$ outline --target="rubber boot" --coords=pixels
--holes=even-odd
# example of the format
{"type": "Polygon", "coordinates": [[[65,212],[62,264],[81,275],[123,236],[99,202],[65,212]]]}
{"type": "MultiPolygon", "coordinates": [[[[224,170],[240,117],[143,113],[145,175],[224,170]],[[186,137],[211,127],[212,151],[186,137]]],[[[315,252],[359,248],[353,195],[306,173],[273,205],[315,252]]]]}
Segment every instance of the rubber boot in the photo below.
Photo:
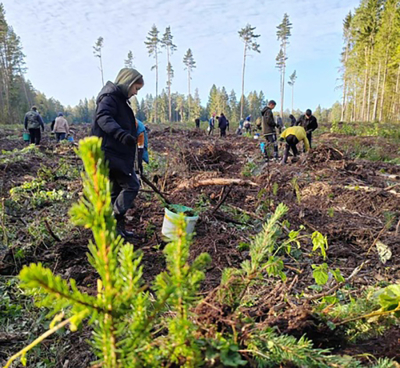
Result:
{"type": "Polygon", "coordinates": [[[120,215],[115,215],[115,217],[117,221],[117,227],[116,225],[117,233],[122,237],[126,239],[126,238],[130,238],[134,237],[135,234],[133,232],[126,230],[125,219],[125,217],[120,215]]]}
{"type": "Polygon", "coordinates": [[[280,165],[285,165],[287,161],[288,157],[288,152],[289,154],[288,150],[285,149],[285,151],[283,155],[282,159],[280,163],[282,164],[280,165]]]}

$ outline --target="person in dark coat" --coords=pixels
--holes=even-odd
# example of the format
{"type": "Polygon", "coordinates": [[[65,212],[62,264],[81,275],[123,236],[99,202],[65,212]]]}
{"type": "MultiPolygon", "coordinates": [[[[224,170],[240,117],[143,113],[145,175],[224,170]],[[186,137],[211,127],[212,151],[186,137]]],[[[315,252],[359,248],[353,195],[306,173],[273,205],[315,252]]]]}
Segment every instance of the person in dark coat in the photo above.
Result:
{"type": "Polygon", "coordinates": [[[109,170],[109,178],[112,185],[111,197],[114,214],[117,221],[117,230],[119,234],[125,238],[131,237],[135,234],[126,230],[125,225],[125,215],[128,210],[133,207],[133,203],[138,193],[140,185],[134,169],[137,140],[137,123],[132,109],[128,100],[137,93],[144,85],[143,77],[137,70],[129,68],[123,68],[120,71],[114,83],[108,81],[99,94],[96,103],[97,104],[94,122],[92,128],[92,135],[102,138],[102,149],[108,162],[109,170]]]}
{"type": "Polygon", "coordinates": [[[278,157],[278,147],[276,129],[276,125],[272,111],[275,107],[277,103],[273,100],[270,100],[267,106],[261,111],[262,119],[262,132],[264,136],[267,141],[267,149],[265,149],[265,156],[268,161],[270,158],[268,147],[273,145],[274,149],[274,157],[277,161],[278,157]]]}
{"type": "Polygon", "coordinates": [[[24,126],[25,130],[29,131],[30,135],[30,143],[33,144],[38,145],[40,144],[41,136],[41,128],[43,133],[44,129],[44,123],[42,118],[37,110],[37,106],[32,106],[31,110],[26,113],[25,115],[24,122],[24,126]]]}
{"type": "Polygon", "coordinates": [[[279,134],[281,134],[284,127],[283,122],[283,121],[280,115],[278,113],[277,118],[277,125],[279,132],[279,134]]]}
{"type": "Polygon", "coordinates": [[[219,121],[218,126],[220,130],[220,137],[226,137],[226,130],[228,126],[228,122],[224,114],[222,112],[221,114],[218,121],[219,121]]]}
{"type": "Polygon", "coordinates": [[[200,119],[198,118],[196,118],[195,121],[196,128],[199,129],[200,127],[200,119]]]}
{"type": "Polygon", "coordinates": [[[307,109],[305,114],[300,116],[296,123],[297,126],[301,126],[306,130],[307,136],[309,143],[311,149],[312,146],[312,132],[316,130],[318,127],[318,123],[316,118],[312,115],[312,111],[309,109],[307,109]]]}
{"type": "Polygon", "coordinates": [[[289,117],[291,121],[291,125],[290,126],[292,127],[296,125],[296,117],[295,119],[294,115],[290,114],[289,117]]]}

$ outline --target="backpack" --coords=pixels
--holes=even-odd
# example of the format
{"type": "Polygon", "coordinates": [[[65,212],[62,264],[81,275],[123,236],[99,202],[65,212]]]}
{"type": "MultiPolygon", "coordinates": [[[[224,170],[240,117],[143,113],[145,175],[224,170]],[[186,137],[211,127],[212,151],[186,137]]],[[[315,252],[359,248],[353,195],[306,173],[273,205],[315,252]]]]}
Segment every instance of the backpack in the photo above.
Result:
{"type": "Polygon", "coordinates": [[[28,122],[28,129],[35,129],[40,128],[40,122],[38,118],[38,114],[37,113],[33,111],[29,111],[26,115],[28,122]]]}

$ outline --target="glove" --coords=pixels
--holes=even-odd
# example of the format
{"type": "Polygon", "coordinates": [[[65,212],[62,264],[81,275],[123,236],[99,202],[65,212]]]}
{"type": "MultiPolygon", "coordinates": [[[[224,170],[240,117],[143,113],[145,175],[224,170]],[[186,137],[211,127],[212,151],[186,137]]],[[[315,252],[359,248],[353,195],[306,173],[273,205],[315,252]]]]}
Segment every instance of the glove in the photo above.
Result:
{"type": "Polygon", "coordinates": [[[127,133],[121,140],[121,142],[125,145],[130,146],[134,146],[136,143],[136,139],[131,135],[127,133]]]}
{"type": "Polygon", "coordinates": [[[144,148],[138,148],[138,167],[140,175],[143,175],[143,158],[144,148]]]}

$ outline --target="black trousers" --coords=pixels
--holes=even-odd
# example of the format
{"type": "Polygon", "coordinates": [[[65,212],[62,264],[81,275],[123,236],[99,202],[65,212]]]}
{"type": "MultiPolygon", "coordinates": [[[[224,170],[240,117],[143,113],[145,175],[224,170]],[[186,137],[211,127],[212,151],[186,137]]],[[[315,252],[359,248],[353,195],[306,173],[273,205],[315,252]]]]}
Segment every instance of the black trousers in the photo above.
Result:
{"type": "Polygon", "coordinates": [[[210,127],[209,130],[208,135],[213,135],[213,133],[214,127],[210,127]]]}
{"type": "Polygon", "coordinates": [[[110,170],[109,178],[112,185],[111,196],[111,200],[113,208],[115,215],[120,216],[124,216],[128,210],[133,207],[133,203],[139,191],[140,185],[139,181],[135,173],[132,173],[132,175],[127,175],[119,171],[115,170],[110,170]]]}
{"type": "Polygon", "coordinates": [[[308,132],[307,135],[307,140],[308,138],[310,148],[311,148],[312,140],[312,132],[308,132]]]}
{"type": "Polygon", "coordinates": [[[220,137],[226,137],[226,129],[228,128],[220,128],[220,137]]]}
{"type": "Polygon", "coordinates": [[[274,154],[274,158],[278,158],[278,148],[277,137],[275,133],[273,134],[271,134],[265,135],[265,139],[267,140],[267,145],[265,151],[265,155],[268,160],[271,156],[269,152],[270,150],[270,146],[273,145],[274,154]]]}
{"type": "Polygon", "coordinates": [[[40,128],[36,128],[38,129],[29,129],[30,137],[30,143],[32,144],[39,145],[40,143],[41,137],[41,133],[40,128]]]}
{"type": "Polygon", "coordinates": [[[296,146],[299,142],[299,141],[295,135],[288,135],[286,138],[286,142],[285,149],[283,157],[283,162],[286,163],[289,155],[289,150],[291,149],[293,153],[293,154],[295,158],[298,154],[298,151],[296,146]]]}

